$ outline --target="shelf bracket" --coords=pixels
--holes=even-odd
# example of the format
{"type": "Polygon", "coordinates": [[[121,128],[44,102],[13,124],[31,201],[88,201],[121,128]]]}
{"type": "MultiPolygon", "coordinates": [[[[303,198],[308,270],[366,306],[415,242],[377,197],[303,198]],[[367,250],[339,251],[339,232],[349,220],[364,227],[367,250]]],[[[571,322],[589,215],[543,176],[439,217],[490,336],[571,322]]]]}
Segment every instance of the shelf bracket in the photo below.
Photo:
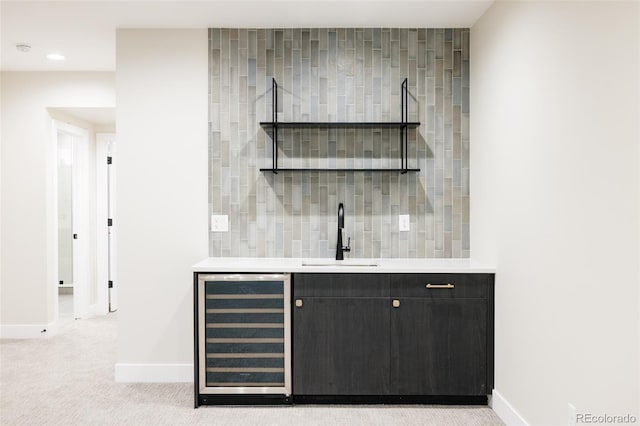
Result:
{"type": "Polygon", "coordinates": [[[401,121],[402,125],[400,133],[401,162],[401,167],[402,171],[401,174],[406,174],[408,170],[408,125],[407,127],[408,119],[408,78],[405,78],[401,85],[401,121]]]}
{"type": "Polygon", "coordinates": [[[277,175],[278,151],[278,130],[277,121],[278,99],[277,92],[278,86],[275,78],[272,78],[272,121],[273,125],[272,130],[272,172],[277,175]]]}

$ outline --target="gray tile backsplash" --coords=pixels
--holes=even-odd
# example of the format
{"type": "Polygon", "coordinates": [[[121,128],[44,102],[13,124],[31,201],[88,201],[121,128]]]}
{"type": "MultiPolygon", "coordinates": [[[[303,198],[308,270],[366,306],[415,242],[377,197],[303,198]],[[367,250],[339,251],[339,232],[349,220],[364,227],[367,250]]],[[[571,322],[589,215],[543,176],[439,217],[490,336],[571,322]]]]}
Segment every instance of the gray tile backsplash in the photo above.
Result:
{"type": "MultiPolygon", "coordinates": [[[[303,257],[335,257],[338,203],[345,203],[345,238],[351,236],[351,257],[469,257],[469,29],[209,29],[209,214],[229,214],[229,233],[210,233],[210,256],[303,257]],[[271,134],[260,127],[259,121],[270,121],[272,104],[271,78],[278,80],[278,121],[400,121],[402,79],[409,78],[409,121],[421,121],[421,127],[409,131],[409,167],[422,169],[419,173],[325,172],[283,173],[260,172],[258,168],[271,166],[272,149],[271,134]],[[411,232],[399,232],[398,217],[401,213],[411,215],[411,232]]],[[[353,168],[400,167],[400,130],[356,129],[279,130],[279,167],[353,168]]]]}

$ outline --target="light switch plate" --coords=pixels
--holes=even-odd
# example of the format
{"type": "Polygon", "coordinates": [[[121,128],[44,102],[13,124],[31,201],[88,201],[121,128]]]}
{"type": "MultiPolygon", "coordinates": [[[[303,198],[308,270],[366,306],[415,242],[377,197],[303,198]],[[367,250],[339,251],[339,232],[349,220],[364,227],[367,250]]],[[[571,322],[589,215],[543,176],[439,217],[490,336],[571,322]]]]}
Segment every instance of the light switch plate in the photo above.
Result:
{"type": "Polygon", "coordinates": [[[211,215],[211,231],[214,232],[228,232],[228,215],[211,215]]]}
{"type": "Polygon", "coordinates": [[[399,231],[402,232],[406,232],[410,231],[410,215],[399,215],[399,231]]]}

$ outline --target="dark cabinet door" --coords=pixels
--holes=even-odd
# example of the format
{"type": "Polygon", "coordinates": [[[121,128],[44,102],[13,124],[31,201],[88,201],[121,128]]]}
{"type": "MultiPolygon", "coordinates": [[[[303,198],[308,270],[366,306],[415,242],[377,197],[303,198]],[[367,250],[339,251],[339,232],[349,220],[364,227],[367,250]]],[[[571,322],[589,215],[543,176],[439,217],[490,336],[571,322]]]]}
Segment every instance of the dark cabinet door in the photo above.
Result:
{"type": "Polygon", "coordinates": [[[344,297],[301,297],[295,299],[293,310],[293,392],[298,395],[375,395],[388,394],[389,382],[389,350],[390,298],[344,297]]]}
{"type": "Polygon", "coordinates": [[[399,298],[399,306],[393,309],[391,316],[391,352],[390,367],[391,393],[400,395],[487,395],[487,301],[483,299],[462,298],[458,299],[430,298],[399,298]]]}

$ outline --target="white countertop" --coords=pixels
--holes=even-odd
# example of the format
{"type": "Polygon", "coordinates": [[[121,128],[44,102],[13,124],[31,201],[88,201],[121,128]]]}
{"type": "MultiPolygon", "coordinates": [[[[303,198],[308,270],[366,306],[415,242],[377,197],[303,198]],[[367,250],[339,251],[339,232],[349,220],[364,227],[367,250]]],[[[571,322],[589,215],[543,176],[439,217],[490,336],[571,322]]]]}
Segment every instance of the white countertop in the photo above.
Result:
{"type": "Polygon", "coordinates": [[[434,259],[399,258],[369,259],[348,259],[341,261],[325,258],[259,258],[225,257],[209,257],[192,266],[193,272],[205,272],[218,273],[222,272],[239,273],[359,273],[495,273],[495,266],[483,264],[472,259],[446,259],[442,258],[434,259]]]}

